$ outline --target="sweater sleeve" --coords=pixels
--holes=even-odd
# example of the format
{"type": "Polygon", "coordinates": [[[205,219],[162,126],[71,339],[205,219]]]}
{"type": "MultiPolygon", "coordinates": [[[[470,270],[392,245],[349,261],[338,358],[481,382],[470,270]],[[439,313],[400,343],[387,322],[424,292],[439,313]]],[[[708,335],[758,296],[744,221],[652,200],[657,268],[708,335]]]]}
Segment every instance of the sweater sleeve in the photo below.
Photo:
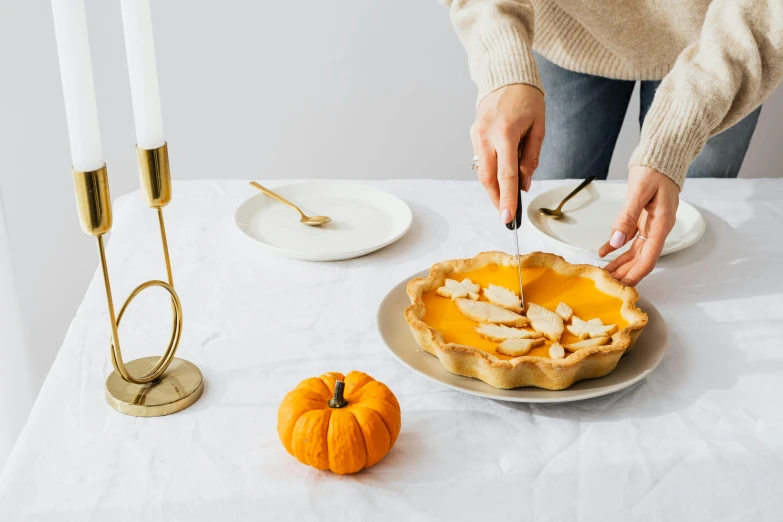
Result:
{"type": "Polygon", "coordinates": [[[665,174],[682,187],[689,166],[702,149],[708,138],[734,125],[760,105],[781,81],[783,74],[783,0],[713,0],[707,12],[700,38],[684,49],[656,92],[653,103],[645,119],[639,144],[632,155],[629,165],[643,165],[651,167],[665,174]]]}
{"type": "Polygon", "coordinates": [[[529,0],[445,0],[445,4],[450,6],[452,22],[461,41],[467,52],[471,77],[478,86],[478,103],[487,95],[501,87],[512,84],[528,84],[536,87],[543,92],[543,88],[532,52],[533,28],[533,9],[529,0]]]}

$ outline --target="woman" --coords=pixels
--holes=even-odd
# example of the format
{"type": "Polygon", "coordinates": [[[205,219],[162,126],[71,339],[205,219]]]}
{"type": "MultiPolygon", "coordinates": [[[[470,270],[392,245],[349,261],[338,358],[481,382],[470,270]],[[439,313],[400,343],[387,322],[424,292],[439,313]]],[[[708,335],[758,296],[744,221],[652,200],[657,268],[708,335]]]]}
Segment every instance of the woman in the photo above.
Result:
{"type": "Polygon", "coordinates": [[[511,221],[516,209],[518,182],[526,192],[535,171],[547,178],[582,178],[592,175],[605,178],[635,81],[641,81],[641,139],[630,159],[627,199],[599,253],[602,257],[633,240],[632,248],[605,267],[613,276],[632,287],[652,271],[673,226],[684,177],[736,177],[757,122],[761,104],[780,82],[783,75],[783,0],[696,0],[665,3],[659,0],[445,0],[451,7],[451,19],[468,54],[471,76],[479,87],[477,118],[470,131],[480,179],[505,224],[511,221]]]}

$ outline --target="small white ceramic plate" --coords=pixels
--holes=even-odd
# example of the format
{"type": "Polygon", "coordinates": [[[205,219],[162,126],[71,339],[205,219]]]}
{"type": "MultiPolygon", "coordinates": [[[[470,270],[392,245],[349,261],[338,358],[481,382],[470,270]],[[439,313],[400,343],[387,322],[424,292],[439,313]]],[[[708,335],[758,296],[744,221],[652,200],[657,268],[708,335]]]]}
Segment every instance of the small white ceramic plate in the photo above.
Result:
{"type": "Polygon", "coordinates": [[[335,181],[314,181],[305,183],[267,187],[301,208],[308,215],[325,215],[332,218],[331,222],[319,227],[313,227],[302,224],[296,211],[248,185],[248,193],[257,193],[241,204],[235,215],[235,221],[240,230],[264,247],[291,258],[312,261],[332,261],[350,259],[368,254],[386,246],[401,238],[410,228],[413,214],[407,204],[397,197],[381,190],[356,183],[335,181]]]}
{"type": "Polygon", "coordinates": [[[473,395],[504,401],[536,403],[556,403],[576,401],[602,396],[624,389],[642,380],[656,368],[663,358],[668,346],[668,332],[664,319],[653,305],[642,297],[637,304],[648,316],[649,321],[633,349],[621,358],[615,370],[607,376],[597,379],[579,381],[568,389],[555,391],[529,387],[506,390],[495,388],[479,380],[450,373],[443,367],[438,358],[428,353],[419,347],[404,317],[404,310],[411,304],[406,292],[407,283],[417,277],[427,277],[429,271],[422,271],[399,283],[386,295],[379,308],[377,319],[381,336],[392,355],[405,365],[426,378],[450,388],[473,395]]]}
{"type": "MultiPolygon", "coordinates": [[[[542,215],[537,210],[542,207],[553,209],[557,207],[562,199],[578,185],[579,180],[574,183],[539,194],[530,201],[527,208],[527,217],[533,228],[554,242],[579,254],[598,259],[598,248],[608,240],[613,222],[623,205],[627,189],[626,183],[618,183],[595,181],[566,203],[562,210],[566,213],[566,217],[556,220],[542,215]]],[[[680,199],[675,226],[665,242],[662,256],[687,248],[697,242],[703,235],[706,229],[706,224],[700,212],[692,205],[680,199]]],[[[626,246],[606,256],[603,260],[613,260],[630,247],[630,242],[626,246]]]]}

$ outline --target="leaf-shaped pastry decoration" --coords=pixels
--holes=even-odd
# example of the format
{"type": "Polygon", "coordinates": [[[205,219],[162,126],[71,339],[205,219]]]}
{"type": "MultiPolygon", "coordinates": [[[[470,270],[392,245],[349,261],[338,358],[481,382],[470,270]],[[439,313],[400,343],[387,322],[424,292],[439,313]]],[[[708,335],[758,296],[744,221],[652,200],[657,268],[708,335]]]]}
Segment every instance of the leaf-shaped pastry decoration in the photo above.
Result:
{"type": "Polygon", "coordinates": [[[517,313],[521,314],[523,310],[522,307],[522,302],[519,298],[516,293],[504,287],[492,284],[489,284],[488,288],[483,288],[483,296],[491,303],[497,305],[517,313]]]}
{"type": "Polygon", "coordinates": [[[446,278],[444,284],[444,285],[436,290],[436,293],[441,296],[450,298],[454,300],[458,298],[468,298],[472,300],[478,300],[479,298],[480,285],[472,283],[472,282],[469,278],[465,278],[462,282],[446,278]]]}
{"type": "Polygon", "coordinates": [[[573,343],[564,345],[565,349],[572,352],[577,351],[581,349],[604,345],[608,344],[611,339],[608,337],[598,337],[580,341],[573,343]]]}
{"type": "Polygon", "coordinates": [[[562,345],[560,345],[557,341],[550,346],[549,351],[549,357],[553,359],[563,359],[565,356],[565,351],[562,345]]]}
{"type": "Polygon", "coordinates": [[[528,303],[527,316],[533,329],[541,333],[547,338],[558,343],[564,330],[563,320],[559,315],[541,306],[531,302],[532,303],[528,303]]]}
{"type": "Polygon", "coordinates": [[[536,339],[509,339],[500,344],[496,347],[496,351],[501,354],[514,357],[525,355],[534,347],[544,344],[544,338],[538,338],[536,339]]]}
{"type": "Polygon", "coordinates": [[[571,324],[566,327],[567,331],[581,340],[602,337],[606,337],[611,335],[617,331],[617,325],[612,324],[608,325],[603,325],[600,320],[591,319],[590,321],[584,321],[576,316],[572,316],[571,320],[571,324]]]}
{"type": "Polygon", "coordinates": [[[564,322],[568,322],[573,315],[573,311],[571,307],[561,301],[556,308],[555,313],[561,317],[564,322]]]}
{"type": "Polygon", "coordinates": [[[499,324],[508,326],[521,327],[528,324],[528,319],[521,315],[515,313],[493,304],[481,301],[473,301],[459,297],[455,302],[459,311],[468,318],[474,321],[484,323],[499,324]]]}
{"type": "Polygon", "coordinates": [[[508,339],[517,339],[538,338],[542,337],[542,333],[522,329],[514,328],[497,324],[482,323],[474,328],[480,337],[496,342],[502,342],[508,339]]]}

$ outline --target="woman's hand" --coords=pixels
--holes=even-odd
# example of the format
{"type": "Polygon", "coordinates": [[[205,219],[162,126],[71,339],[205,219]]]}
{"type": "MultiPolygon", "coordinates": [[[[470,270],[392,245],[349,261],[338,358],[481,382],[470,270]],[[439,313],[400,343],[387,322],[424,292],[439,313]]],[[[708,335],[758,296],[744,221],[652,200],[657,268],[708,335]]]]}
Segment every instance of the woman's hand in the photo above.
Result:
{"type": "Polygon", "coordinates": [[[664,246],[664,241],[674,226],[679,200],[679,188],[670,178],[658,171],[649,167],[636,165],[631,167],[628,182],[628,190],[625,203],[614,224],[610,240],[599,249],[599,255],[602,257],[626,244],[630,240],[634,240],[631,248],[605,267],[614,278],[629,286],[634,286],[653,270],[664,246]],[[648,239],[635,238],[637,232],[648,239]]]}
{"type": "Polygon", "coordinates": [[[529,190],[531,178],[538,165],[540,152],[545,132],[545,106],[543,93],[535,87],[524,84],[515,84],[500,88],[484,98],[479,105],[476,120],[470,132],[474,153],[478,158],[478,176],[493,204],[500,212],[500,219],[505,224],[510,222],[515,214],[521,171],[523,191],[529,190]]]}

